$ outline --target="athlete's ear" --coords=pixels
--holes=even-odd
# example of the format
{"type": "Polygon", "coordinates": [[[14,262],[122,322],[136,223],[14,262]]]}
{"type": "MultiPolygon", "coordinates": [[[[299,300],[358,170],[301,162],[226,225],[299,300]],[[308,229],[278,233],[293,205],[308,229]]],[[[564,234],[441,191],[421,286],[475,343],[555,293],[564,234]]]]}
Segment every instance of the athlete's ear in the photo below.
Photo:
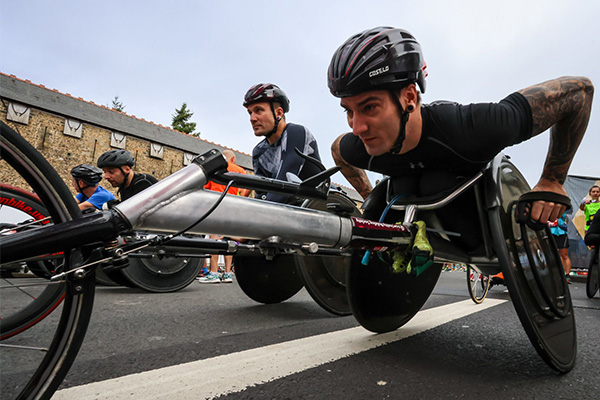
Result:
{"type": "Polygon", "coordinates": [[[276,118],[280,119],[283,118],[284,114],[283,109],[282,107],[277,107],[275,110],[275,112],[276,118]]]}
{"type": "Polygon", "coordinates": [[[418,99],[418,93],[415,84],[411,84],[406,87],[402,89],[401,96],[401,101],[406,106],[404,107],[409,113],[415,110],[418,99]]]}

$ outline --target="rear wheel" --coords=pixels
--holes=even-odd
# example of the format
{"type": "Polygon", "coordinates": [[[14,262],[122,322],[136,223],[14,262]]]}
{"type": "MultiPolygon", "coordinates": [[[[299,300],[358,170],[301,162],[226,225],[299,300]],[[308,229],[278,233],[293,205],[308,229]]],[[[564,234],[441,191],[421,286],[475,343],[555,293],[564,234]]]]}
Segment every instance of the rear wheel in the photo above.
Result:
{"type": "Polygon", "coordinates": [[[477,304],[482,303],[485,299],[489,290],[490,286],[490,279],[488,275],[483,274],[474,268],[468,265],[466,270],[467,284],[469,294],[472,300],[477,304]]]}
{"type": "Polygon", "coordinates": [[[129,257],[129,266],[119,271],[127,279],[136,286],[150,292],[161,293],[174,292],[183,289],[192,283],[199,274],[204,263],[202,258],[176,257],[165,257],[137,258],[129,257]]]}
{"type": "MultiPolygon", "coordinates": [[[[63,301],[65,288],[64,283],[51,283],[49,279],[58,265],[64,261],[61,254],[56,257],[17,263],[2,265],[2,286],[10,296],[11,304],[3,304],[0,308],[0,340],[4,340],[25,330],[35,325],[56,308],[63,301]]],[[[32,193],[16,187],[0,183],[0,215],[1,235],[9,235],[25,229],[31,229],[44,224],[51,223],[48,212],[43,206],[37,196],[32,193]]]]}
{"type": "Polygon", "coordinates": [[[521,194],[529,191],[529,186],[518,170],[509,162],[505,160],[500,165],[498,173],[499,178],[498,197],[502,199],[502,206],[494,207],[490,212],[490,224],[494,239],[494,244],[514,307],[533,346],[548,365],[560,372],[568,372],[574,367],[577,345],[574,315],[570,294],[556,245],[548,229],[535,231],[515,221],[514,204],[521,194]]]}
{"type": "Polygon", "coordinates": [[[599,251],[600,247],[596,246],[594,250],[590,264],[588,268],[588,273],[586,281],[586,293],[589,298],[593,298],[600,288],[600,274],[599,251]]]}
{"type": "MultiPolygon", "coordinates": [[[[82,343],[92,310],[94,294],[94,271],[88,271],[76,281],[70,274],[62,283],[65,288],[65,299],[61,305],[38,324],[18,334],[3,340],[0,344],[1,377],[0,381],[2,397],[23,399],[38,398],[50,398],[67,373],[82,343]]],[[[36,193],[55,225],[78,217],[80,213],[72,195],[59,176],[45,159],[17,133],[1,121],[0,152],[2,158],[0,168],[1,180],[15,185],[27,191],[36,193]]],[[[17,293],[12,285],[8,289],[3,286],[0,291],[2,308],[12,305],[18,310],[22,309],[22,301],[13,295],[17,293]]],[[[77,249],[62,253],[65,267],[58,266],[57,271],[70,266],[75,258],[79,258],[77,249]]],[[[0,267],[3,271],[13,267],[7,261],[6,257],[2,257],[3,263],[0,267]]],[[[13,238],[21,233],[17,231],[10,234],[13,238]]],[[[0,237],[0,251],[5,248],[0,237]]]]}
{"type": "Polygon", "coordinates": [[[234,256],[234,263],[236,280],[244,293],[249,297],[255,301],[266,304],[280,303],[292,297],[302,289],[303,283],[298,275],[295,264],[294,255],[282,254],[284,255],[275,255],[272,259],[268,259],[264,256],[234,256]]]}
{"type": "MultiPolygon", "coordinates": [[[[350,315],[351,311],[346,288],[346,276],[351,264],[351,256],[329,256],[308,255],[296,257],[298,272],[304,283],[305,288],[314,300],[324,309],[336,315],[350,315]]],[[[302,207],[324,211],[330,211],[338,209],[345,209],[350,216],[361,216],[360,212],[353,201],[339,192],[331,192],[326,200],[308,200],[302,207]]]]}

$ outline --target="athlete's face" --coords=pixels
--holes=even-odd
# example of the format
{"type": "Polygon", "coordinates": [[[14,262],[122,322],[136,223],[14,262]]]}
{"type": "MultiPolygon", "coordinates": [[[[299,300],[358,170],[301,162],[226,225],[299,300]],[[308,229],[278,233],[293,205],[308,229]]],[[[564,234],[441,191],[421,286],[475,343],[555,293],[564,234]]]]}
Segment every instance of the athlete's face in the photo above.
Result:
{"type": "Polygon", "coordinates": [[[129,166],[122,166],[123,172],[121,172],[121,169],[117,167],[106,167],[102,168],[104,174],[104,178],[110,183],[112,187],[117,187],[121,185],[127,177],[122,173],[124,172],[128,175],[130,168],[129,166]]]}
{"type": "Polygon", "coordinates": [[[79,181],[75,179],[75,178],[71,176],[71,183],[73,188],[78,192],[79,192],[80,186],[81,188],[80,183],[84,183],[81,181],[79,181]]]}
{"type": "Polygon", "coordinates": [[[595,187],[591,189],[589,193],[591,197],[595,200],[598,200],[600,197],[600,188],[595,187]]]}
{"type": "Polygon", "coordinates": [[[270,103],[266,102],[259,103],[255,103],[248,106],[247,108],[250,118],[250,120],[255,136],[265,136],[271,132],[274,128],[275,124],[275,119],[272,111],[271,110],[270,103]]]}
{"type": "Polygon", "coordinates": [[[391,150],[397,139],[399,133],[400,121],[397,105],[393,100],[389,91],[385,90],[365,92],[358,95],[344,98],[341,101],[341,105],[345,110],[347,114],[348,124],[352,128],[353,134],[359,137],[362,141],[369,155],[374,156],[381,155],[391,150]]]}

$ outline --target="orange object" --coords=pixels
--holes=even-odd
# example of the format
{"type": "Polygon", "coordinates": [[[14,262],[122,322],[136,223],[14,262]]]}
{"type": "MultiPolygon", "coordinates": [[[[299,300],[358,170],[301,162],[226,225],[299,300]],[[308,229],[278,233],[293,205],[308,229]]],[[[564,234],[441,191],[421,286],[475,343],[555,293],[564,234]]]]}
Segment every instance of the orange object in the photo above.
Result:
{"type": "MultiPolygon", "coordinates": [[[[223,192],[226,186],[227,185],[223,185],[210,181],[203,187],[206,189],[218,192],[223,192]]],[[[245,170],[241,167],[228,161],[227,171],[232,172],[245,174],[245,170]]],[[[239,190],[238,188],[231,186],[226,193],[230,194],[237,195],[239,190]]]]}

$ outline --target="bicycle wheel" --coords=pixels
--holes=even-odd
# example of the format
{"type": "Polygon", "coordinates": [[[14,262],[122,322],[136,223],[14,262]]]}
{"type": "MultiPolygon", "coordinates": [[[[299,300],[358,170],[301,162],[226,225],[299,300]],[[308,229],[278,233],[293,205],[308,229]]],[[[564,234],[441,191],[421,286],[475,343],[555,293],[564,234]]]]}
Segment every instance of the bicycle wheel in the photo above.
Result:
{"type": "MultiPolygon", "coordinates": [[[[1,380],[1,390],[3,398],[31,399],[36,398],[49,399],[62,381],[73,361],[83,341],[92,310],[94,294],[94,274],[92,269],[76,280],[69,274],[64,281],[65,289],[65,299],[57,309],[33,327],[0,343],[1,380]]],[[[4,123],[0,122],[0,145],[2,181],[14,183],[20,187],[35,192],[52,219],[52,223],[56,224],[76,218],[80,213],[72,195],[58,175],[44,158],[18,134],[4,123]]],[[[80,252],[76,250],[63,252],[65,269],[71,266],[73,261],[80,258],[80,252]]],[[[5,290],[0,290],[2,305],[8,304],[12,301],[11,294],[5,290]]],[[[6,248],[0,244],[0,249],[6,248]]],[[[6,263],[6,257],[1,258],[6,263]]]]}
{"type": "Polygon", "coordinates": [[[483,274],[470,266],[471,265],[467,265],[466,275],[467,279],[467,285],[469,294],[472,300],[477,304],[482,303],[486,297],[490,287],[490,280],[488,275],[483,274]]]}
{"type": "MultiPolygon", "coordinates": [[[[0,305],[0,341],[22,332],[38,323],[61,303],[64,297],[65,287],[63,283],[52,283],[48,280],[56,267],[63,262],[62,254],[53,260],[47,259],[36,261],[32,260],[26,263],[20,262],[1,266],[3,290],[16,292],[11,294],[12,303],[0,305]]],[[[43,206],[37,196],[32,193],[13,186],[0,183],[0,224],[3,228],[0,235],[4,235],[45,224],[50,223],[48,212],[43,206]]]]}
{"type": "Polygon", "coordinates": [[[588,269],[588,274],[586,280],[586,294],[588,298],[593,298],[600,288],[600,274],[599,251],[600,247],[596,246],[592,255],[588,269]]]}
{"type": "Polygon", "coordinates": [[[529,185],[514,165],[504,159],[499,166],[497,188],[498,192],[491,195],[502,200],[502,204],[490,209],[490,225],[494,241],[494,245],[513,304],[521,322],[532,344],[538,353],[547,364],[559,372],[567,372],[573,368],[575,362],[577,343],[573,307],[556,245],[548,230],[534,231],[527,227],[523,227],[515,221],[513,204],[522,193],[529,191],[529,185]]]}
{"type": "MultiPolygon", "coordinates": [[[[295,257],[297,269],[306,289],[316,303],[326,310],[337,315],[350,315],[351,311],[346,288],[346,276],[351,263],[351,257],[307,255],[295,257]]],[[[339,192],[331,192],[326,200],[308,200],[302,207],[324,211],[328,211],[328,205],[336,205],[346,210],[351,216],[361,216],[360,212],[353,201],[339,192]]]]}

